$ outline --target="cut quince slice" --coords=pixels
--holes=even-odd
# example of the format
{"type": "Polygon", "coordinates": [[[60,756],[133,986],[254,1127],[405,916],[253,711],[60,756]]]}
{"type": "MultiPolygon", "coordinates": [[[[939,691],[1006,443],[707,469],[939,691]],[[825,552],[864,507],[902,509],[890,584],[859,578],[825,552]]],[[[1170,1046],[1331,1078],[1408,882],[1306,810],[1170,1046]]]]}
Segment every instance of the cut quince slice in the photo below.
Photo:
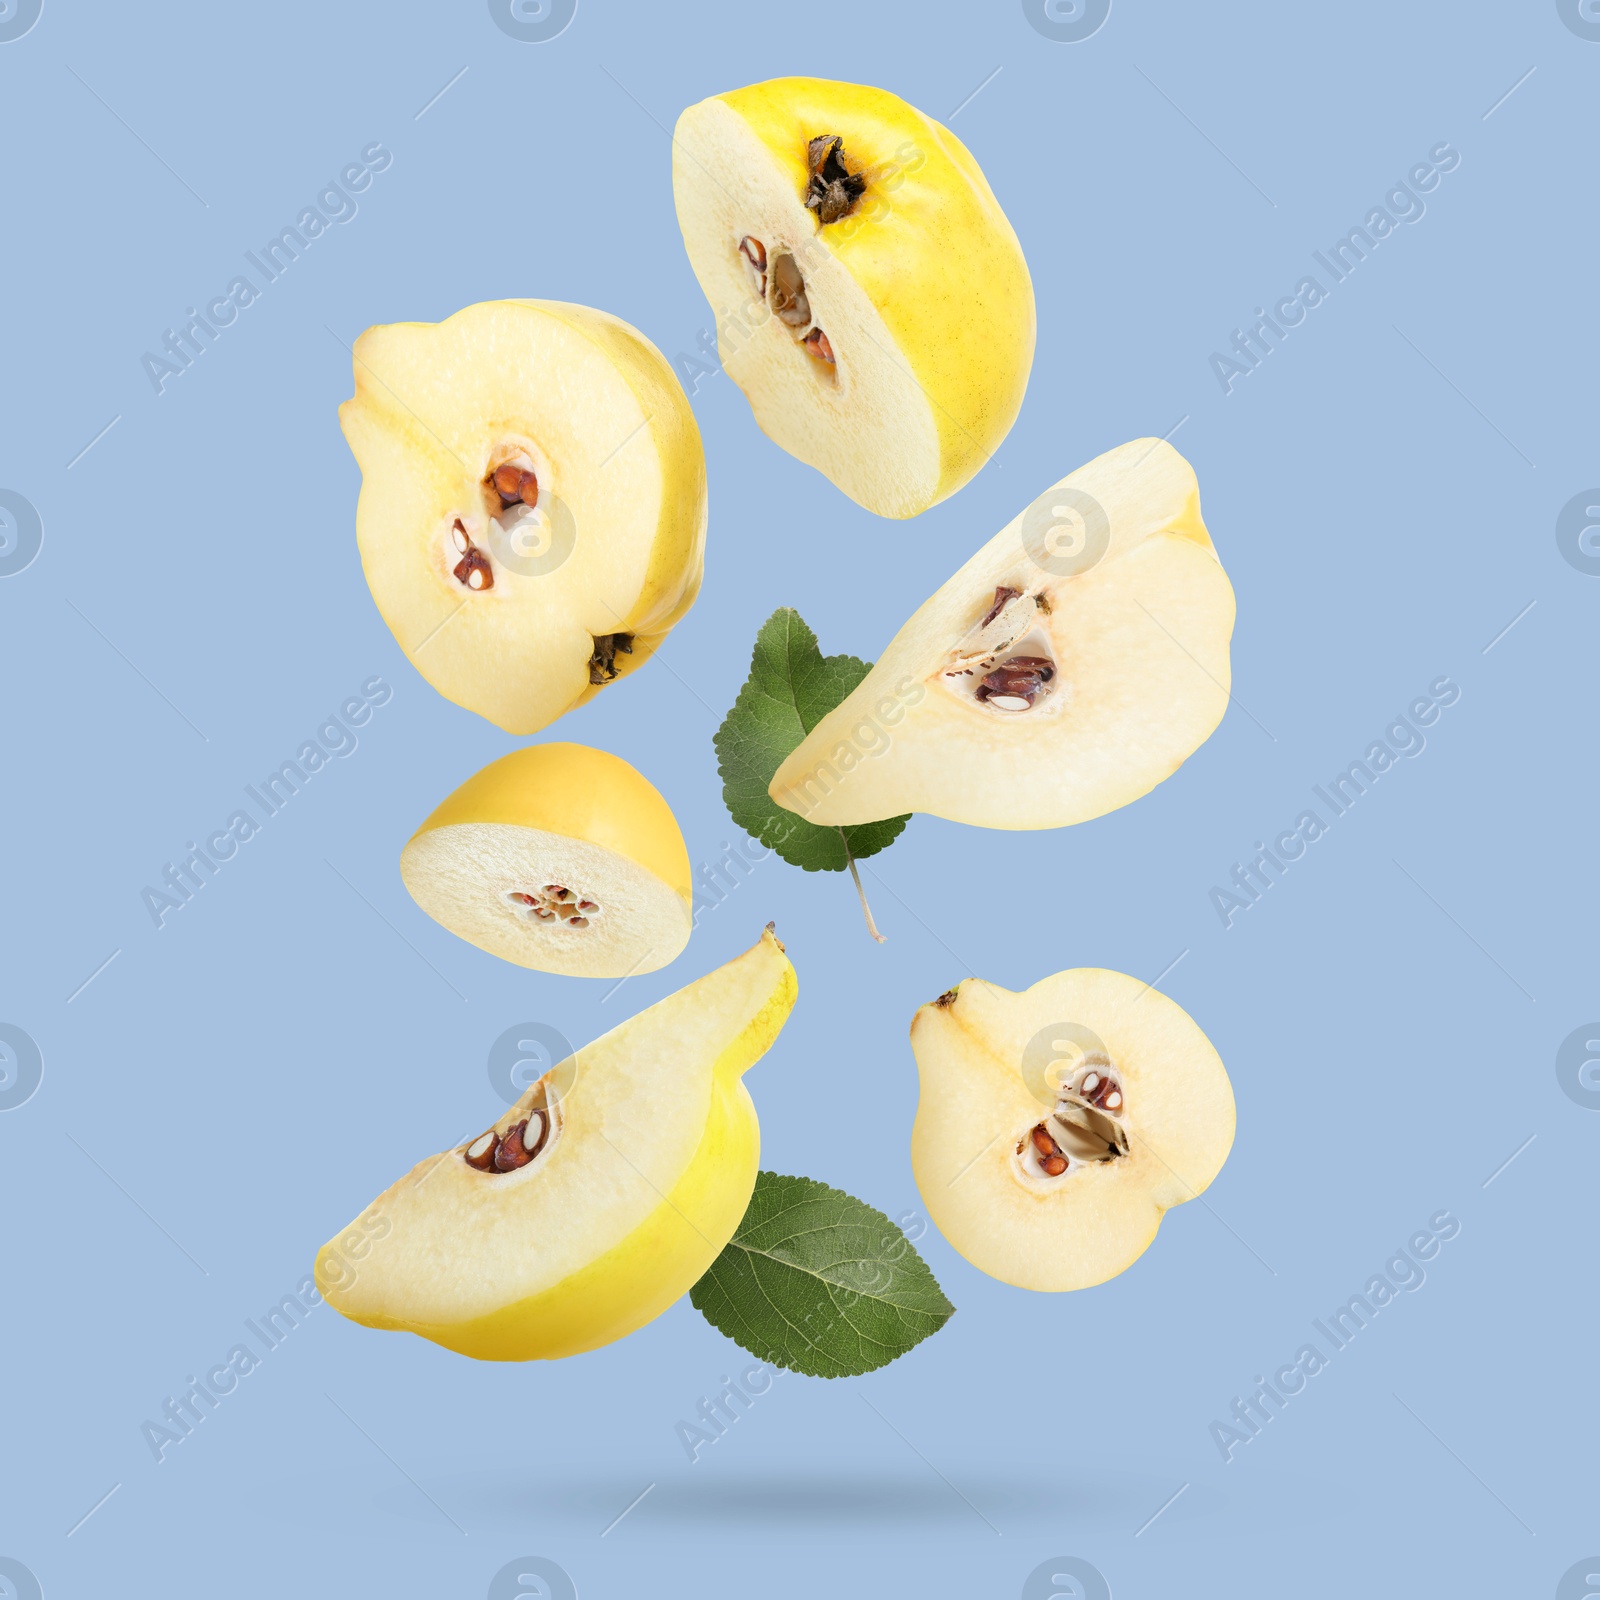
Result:
{"type": "Polygon", "coordinates": [[[434,810],[401,852],[402,881],[418,905],[446,928],[488,952],[528,968],[569,975],[613,978],[660,969],[682,952],[692,928],[692,890],[687,847],[666,799],[634,768],[613,754],[577,744],[553,743],[512,752],[479,771],[434,810]]]}
{"type": "Polygon", "coordinates": [[[914,1176],[931,1218],[956,1250],[988,1275],[1025,1289],[1061,1291],[1093,1286],[1123,1272],[1152,1243],[1165,1210],[1205,1191],[1226,1160],[1235,1132],[1235,1102],[1224,1066],[1203,1032],[1178,1004],[1136,979],[1106,969],[1063,971],[1019,993],[972,979],[917,1011],[910,1030],[922,1088],[911,1142],[914,1176]]]}
{"type": "Polygon", "coordinates": [[[990,541],[905,624],[854,691],[779,766],[768,791],[775,801],[817,825],[855,825],[915,811],[986,827],[1029,830],[1078,823],[1132,802],[1171,774],[1216,728],[1228,703],[1234,595],[1200,515],[1198,487],[1189,462],[1163,441],[1143,438],[1106,453],[1052,486],[990,541]]]}
{"type": "Polygon", "coordinates": [[[370,328],[354,344],[355,395],[340,408],[341,424],[363,474],[356,530],[365,574],[378,608],[407,656],[435,689],[514,734],[532,734],[643,664],[693,602],[701,581],[707,502],[702,446],[689,404],[664,358],[639,332],[613,316],[578,305],[522,300],[476,304],[437,324],[410,323],[370,328]]]}
{"type": "Polygon", "coordinates": [[[1017,237],[972,156],[951,132],[886,90],[798,76],[775,80],[703,100],[680,115],[673,142],[673,177],[678,219],[693,270],[715,313],[722,366],[747,395],[759,426],[782,448],[821,471],[855,501],[879,515],[907,518],[946,498],[970,479],[1000,444],[1019,411],[1035,347],[1035,309],[1031,282],[1017,237]]]}
{"type": "Polygon", "coordinates": [[[558,1358],[610,1343],[657,1317],[701,1277],[734,1234],[753,1192],[759,1161],[759,1122],[741,1075],[772,1045],[797,994],[794,970],[770,929],[740,957],[627,1021],[544,1074],[490,1130],[423,1162],[381,1195],[318,1253],[318,1289],[342,1315],[370,1327],[410,1331],[469,1357],[504,1361],[558,1358]]]}

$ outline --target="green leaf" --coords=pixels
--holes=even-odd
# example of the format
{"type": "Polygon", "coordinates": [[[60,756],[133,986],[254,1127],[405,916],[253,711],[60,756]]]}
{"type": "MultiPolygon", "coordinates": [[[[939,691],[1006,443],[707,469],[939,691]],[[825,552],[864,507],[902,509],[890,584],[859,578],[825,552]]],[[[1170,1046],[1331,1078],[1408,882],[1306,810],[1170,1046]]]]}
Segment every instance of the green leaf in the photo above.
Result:
{"type": "Polygon", "coordinates": [[[690,1292],[691,1303],[722,1333],[765,1362],[810,1375],[830,1378],[859,1375],[886,1365],[938,1330],[955,1311],[901,1229],[879,1210],[816,1180],[761,1171],[745,1216],[732,1240],[690,1292]]]}
{"type": "Polygon", "coordinates": [[[775,803],[766,791],[779,766],[811,730],[855,688],[870,670],[870,664],[848,655],[822,656],[816,637],[793,608],[779,608],[761,628],[754,647],[750,675],[714,738],[725,801],[735,822],[790,863],[809,871],[840,870],[887,847],[905,827],[910,815],[842,828],[815,826],[775,803]]]}

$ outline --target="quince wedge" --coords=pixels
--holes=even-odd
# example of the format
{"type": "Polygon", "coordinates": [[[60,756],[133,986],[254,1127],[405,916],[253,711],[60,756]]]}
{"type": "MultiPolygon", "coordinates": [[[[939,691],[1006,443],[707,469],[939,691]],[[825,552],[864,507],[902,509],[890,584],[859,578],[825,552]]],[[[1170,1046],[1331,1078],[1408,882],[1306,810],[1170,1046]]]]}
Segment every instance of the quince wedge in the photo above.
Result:
{"type": "Polygon", "coordinates": [[[476,1359],[510,1361],[561,1358],[613,1342],[658,1317],[702,1276],[733,1235],[749,1203],[758,1169],[760,1127],[742,1075],[775,1041],[797,996],[794,970],[771,928],[738,958],[638,1014],[545,1073],[487,1132],[419,1163],[322,1248],[316,1260],[317,1288],[340,1314],[372,1328],[407,1331],[476,1359]]]}
{"type": "Polygon", "coordinates": [[[768,790],[774,801],[819,826],[855,825],[916,811],[996,829],[1050,829],[1091,819],[1137,799],[1173,773],[1214,731],[1228,706],[1235,596],[1201,516],[1196,474],[1180,453],[1159,439],[1140,439],[1107,452],[1051,486],[988,542],[909,619],[850,695],[820,721],[777,769],[768,790]]]}
{"type": "Polygon", "coordinates": [[[633,766],[610,752],[572,743],[550,743],[514,751],[477,772],[434,809],[402,850],[399,869],[408,892],[428,915],[466,941],[517,965],[564,975],[615,978],[657,970],[681,954],[693,927],[690,863],[681,831],[667,801],[633,766]]]}
{"type": "Polygon", "coordinates": [[[688,402],[665,359],[639,331],[601,310],[550,301],[510,300],[475,304],[437,324],[405,323],[369,328],[353,345],[355,394],[339,408],[342,428],[363,475],[356,520],[363,570],[380,613],[413,665],[440,693],[516,735],[533,734],[643,664],[693,603],[701,582],[707,514],[706,477],[700,435],[688,402]]]}
{"type": "Polygon", "coordinates": [[[964,486],[995,451],[1019,413],[1035,349],[1036,317],[1032,283],[1017,236],[972,155],[949,130],[885,89],[808,77],[790,76],[707,98],[681,113],[673,139],[673,180],[678,219],[692,268],[715,314],[722,367],[749,398],[758,425],[783,449],[822,472],[851,499],[883,517],[912,517],[964,486]]]}
{"type": "Polygon", "coordinates": [[[1104,968],[1060,972],[1019,993],[973,978],[916,1011],[910,1030],[922,1088],[910,1146],[914,1175],[930,1217],[950,1244],[978,1269],[1004,1282],[1035,1291],[1068,1291],[1099,1284],[1128,1268],[1153,1242],[1165,1211],[1202,1193],[1221,1170],[1233,1143],[1237,1113],[1228,1074],[1206,1035],[1176,1002],[1136,979],[1104,968]]]}

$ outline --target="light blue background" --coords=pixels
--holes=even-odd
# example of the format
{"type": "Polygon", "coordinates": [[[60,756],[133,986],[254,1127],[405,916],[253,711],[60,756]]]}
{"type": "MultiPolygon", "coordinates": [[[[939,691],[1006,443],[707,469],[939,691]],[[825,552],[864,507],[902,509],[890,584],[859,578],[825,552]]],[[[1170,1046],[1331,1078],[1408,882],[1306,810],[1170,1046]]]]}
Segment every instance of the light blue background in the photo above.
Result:
{"type": "Polygon", "coordinates": [[[513,43],[479,0],[406,8],[47,5],[32,32],[0,47],[0,134],[6,153],[1,481],[43,515],[42,554],[0,585],[0,664],[7,686],[4,1003],[45,1054],[43,1086],[0,1120],[4,1285],[0,1552],[28,1565],[49,1595],[478,1595],[519,1555],[559,1561],[582,1595],[1017,1595],[1042,1561],[1091,1561],[1117,1595],[1550,1594],[1594,1547],[1593,1168],[1600,1118],[1559,1091],[1556,1048],[1595,1016],[1593,638],[1600,583],[1560,558],[1556,514],[1600,478],[1595,442],[1593,117],[1600,53],[1555,7],[1118,3],[1092,39],[1050,42],[1015,5],[636,7],[590,0],[552,43],[513,43]],[[698,386],[713,505],[704,593],[657,663],[550,732],[619,752],[663,789],[700,864],[732,841],[710,742],[772,608],[797,605],[829,650],[874,656],[920,600],[1055,476],[1129,437],[1169,433],[1198,470],[1207,520],[1238,594],[1234,707],[1181,772],[1132,807],[1063,833],[984,833],[920,816],[866,877],[888,944],[868,943],[848,881],[766,862],[707,917],[678,963],[620,989],[521,972],[449,936],[412,905],[395,870],[401,842],[445,791],[517,742],[438,696],[407,665],[366,594],[352,534],[358,475],[335,424],[359,330],[519,294],[588,302],[622,315],[674,358],[711,326],[672,213],[668,128],[703,95],[791,71],[880,83],[951,124],[979,160],[1024,243],[1039,298],[1039,349],[1023,414],[988,469],[915,522],[878,521],[764,439],[725,376],[698,386]],[[969,973],[1017,987],[1076,964],[1156,977],[1211,1035],[1236,1087],[1239,1137],[1222,1175],[1121,1278],[1071,1297],[1032,1296],[984,1278],[929,1231],[918,1245],[960,1312],[938,1336],[870,1378],[827,1383],[787,1375],[692,1465],[672,1430],[745,1359],[684,1302],[625,1342],[555,1366],[486,1366],[316,1310],[192,1436],[154,1463],[139,1428],[307,1274],[315,1248],[412,1162],[497,1114],[484,1059],[504,1028],[536,1018],[581,1042],[744,949],[770,917],[790,944],[802,998],[776,1049],[750,1074],[769,1168],[824,1178],[898,1215],[921,1212],[906,1148],[918,1087],[905,1032],[914,1008],[969,973]],[[359,740],[159,932],[138,895],[375,673],[395,688],[359,740]],[[1441,674],[1462,698],[1288,877],[1225,931],[1206,895],[1441,674]],[[159,398],[139,360],[373,140],[395,156],[359,204],[159,398]],[[1207,1428],[1442,1208],[1462,1232],[1288,1410],[1224,1465],[1207,1428]],[[1462,163],[1282,347],[1224,396],[1207,359],[1443,140],[1462,163]]]}

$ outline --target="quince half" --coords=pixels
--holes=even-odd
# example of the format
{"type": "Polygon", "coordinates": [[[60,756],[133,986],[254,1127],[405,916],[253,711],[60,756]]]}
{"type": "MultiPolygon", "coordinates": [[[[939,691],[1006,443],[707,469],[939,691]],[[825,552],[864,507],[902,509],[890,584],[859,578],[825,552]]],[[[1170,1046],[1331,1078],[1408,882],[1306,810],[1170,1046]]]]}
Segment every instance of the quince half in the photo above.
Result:
{"type": "Polygon", "coordinates": [[[951,132],[887,90],[814,78],[792,76],[705,99],[681,113],[673,139],[673,180],[678,219],[693,270],[716,315],[721,365],[748,397],[759,426],[783,449],[821,471],[853,500],[881,516],[911,517],[960,489],[996,450],[1018,414],[1031,367],[1036,328],[1033,288],[1018,239],[973,157],[951,132]]]}
{"type": "Polygon", "coordinates": [[[1205,1034],[1177,1003],[1130,976],[1101,968],[1056,973],[1019,994],[974,978],[917,1010],[910,1031],[922,1089],[910,1147],[915,1178],[930,1217],[953,1247],[982,1271],[1006,1283],[1033,1290],[1064,1291],[1096,1285],[1126,1270],[1152,1243],[1165,1211],[1204,1192],[1226,1161],[1235,1132],[1235,1104],[1227,1072],[1205,1034]]]}
{"type": "Polygon", "coordinates": [[[912,616],[850,695],[819,722],[778,768],[768,790],[774,801],[818,825],[855,825],[916,811],[1001,830],[1050,828],[1081,822],[1129,803],[1169,776],[1215,730],[1228,704],[1234,595],[1201,516],[1197,480],[1187,460],[1160,439],[1140,439],[1111,450],[1054,484],[996,535],[912,616]]]}
{"type": "Polygon", "coordinates": [[[356,529],[364,571],[380,613],[413,665],[446,697],[518,735],[532,734],[642,665],[691,606],[700,586],[708,509],[701,439],[686,397],[662,355],[637,330],[608,313],[572,304],[515,299],[474,305],[438,324],[408,323],[369,328],[354,345],[355,396],[340,407],[341,425],[363,475],[356,529]]]}
{"type": "Polygon", "coordinates": [[[561,1358],[615,1341],[660,1315],[701,1277],[731,1238],[748,1205],[758,1170],[759,1126],[741,1075],[772,1046],[797,995],[795,973],[771,927],[745,954],[630,1019],[546,1073],[486,1132],[417,1164],[320,1250],[315,1267],[318,1289],[340,1314],[372,1328],[408,1331],[476,1359],[513,1361],[561,1358]]]}
{"type": "Polygon", "coordinates": [[[431,812],[401,852],[400,871],[407,890],[430,917],[479,948],[523,966],[566,975],[613,978],[657,970],[681,954],[692,929],[692,887],[687,850],[674,814],[661,794],[629,763],[608,752],[572,743],[553,743],[514,751],[479,771],[431,812]]]}

